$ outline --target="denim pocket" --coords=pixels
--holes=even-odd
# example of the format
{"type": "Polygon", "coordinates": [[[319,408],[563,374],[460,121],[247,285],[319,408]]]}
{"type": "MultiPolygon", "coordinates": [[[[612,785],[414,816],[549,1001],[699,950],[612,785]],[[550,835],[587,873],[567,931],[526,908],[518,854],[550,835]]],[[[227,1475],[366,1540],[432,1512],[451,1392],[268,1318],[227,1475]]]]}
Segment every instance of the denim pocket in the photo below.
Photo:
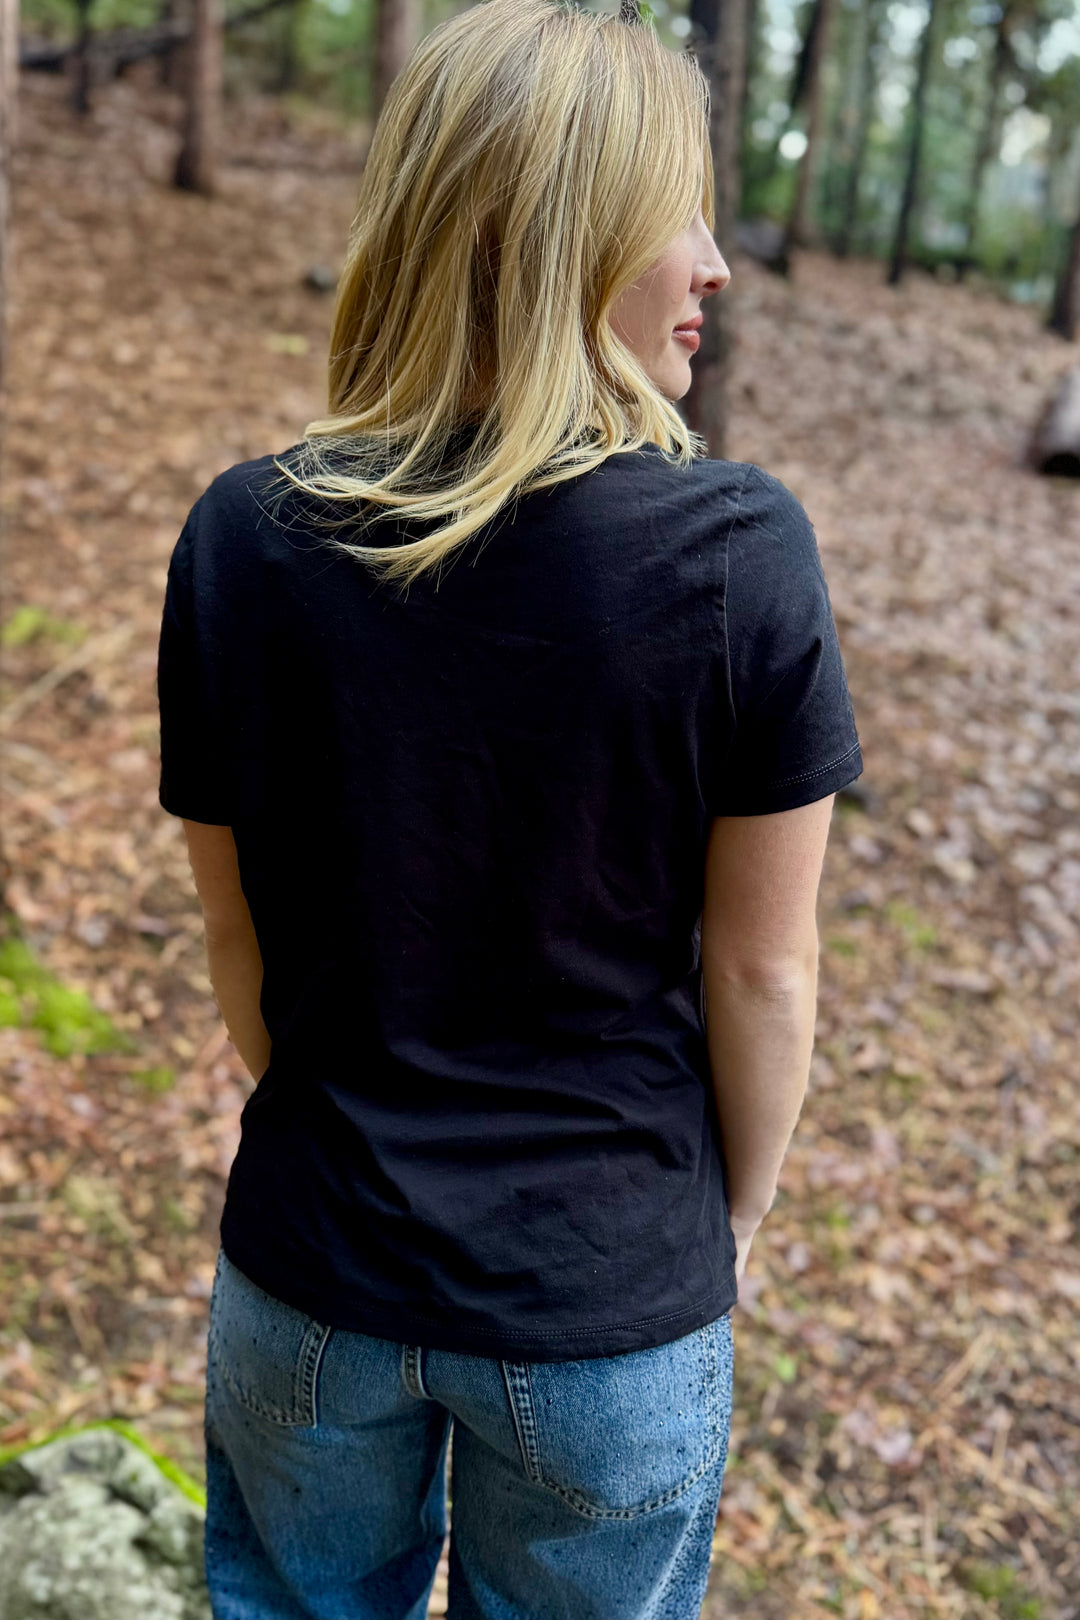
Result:
{"type": "Polygon", "coordinates": [[[238,1401],[251,1412],[277,1425],[314,1427],[317,1422],[317,1379],[322,1356],[332,1329],[264,1292],[228,1260],[220,1250],[211,1300],[208,1349],[215,1368],[238,1401]]]}
{"type": "Polygon", "coordinates": [[[731,1415],[733,1356],[731,1318],[726,1315],[686,1336],[654,1348],[609,1357],[550,1363],[503,1362],[503,1370],[513,1410],[522,1459],[529,1478],[555,1492],[579,1513],[594,1519],[627,1519],[663,1507],[686,1491],[711,1469],[725,1467],[731,1415]]]}

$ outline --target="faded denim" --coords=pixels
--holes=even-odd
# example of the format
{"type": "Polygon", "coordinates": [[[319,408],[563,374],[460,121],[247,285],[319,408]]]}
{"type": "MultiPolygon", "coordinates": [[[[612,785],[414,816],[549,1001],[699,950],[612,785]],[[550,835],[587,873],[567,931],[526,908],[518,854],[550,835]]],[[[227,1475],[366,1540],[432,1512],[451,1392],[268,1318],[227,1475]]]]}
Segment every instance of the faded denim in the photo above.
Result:
{"type": "Polygon", "coordinates": [[[215,1620],[423,1620],[447,1529],[447,1450],[452,1428],[448,1620],[699,1620],[730,1434],[733,1353],[730,1315],[662,1346],[610,1357],[550,1362],[515,1362],[406,1344],[322,1325],[255,1286],[221,1253],[212,1296],[207,1381],[207,1572],[215,1620]]]}

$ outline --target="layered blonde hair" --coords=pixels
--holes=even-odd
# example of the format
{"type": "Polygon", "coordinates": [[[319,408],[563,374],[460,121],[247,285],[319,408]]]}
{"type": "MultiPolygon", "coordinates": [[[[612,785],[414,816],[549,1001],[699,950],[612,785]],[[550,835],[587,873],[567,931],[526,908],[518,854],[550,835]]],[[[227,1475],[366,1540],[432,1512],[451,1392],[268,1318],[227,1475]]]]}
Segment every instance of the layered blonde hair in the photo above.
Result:
{"type": "Polygon", "coordinates": [[[390,580],[408,583],[445,560],[519,496],[591,471],[610,455],[652,442],[681,466],[708,451],[608,324],[613,304],[703,212],[710,231],[714,224],[708,82],[692,56],[664,48],[649,22],[582,10],[561,0],[483,0],[439,25],[420,42],[391,88],[373,132],[334,313],[329,370],[329,413],[307,425],[302,443],[276,463],[289,484],[311,496],[338,544],[390,580]],[[385,518],[395,525],[390,541],[374,544],[343,536],[346,529],[363,534],[385,518]],[[412,524],[426,532],[403,540],[412,524]]]}

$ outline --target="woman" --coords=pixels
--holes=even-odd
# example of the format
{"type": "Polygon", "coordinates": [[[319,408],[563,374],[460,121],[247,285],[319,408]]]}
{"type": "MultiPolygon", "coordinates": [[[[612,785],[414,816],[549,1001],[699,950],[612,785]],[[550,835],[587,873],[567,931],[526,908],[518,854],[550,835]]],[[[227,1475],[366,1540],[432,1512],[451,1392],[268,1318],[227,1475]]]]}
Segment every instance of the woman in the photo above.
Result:
{"type": "Polygon", "coordinates": [[[217,998],[235,1044],[256,1080],[229,1183],[211,1312],[207,1402],[207,1571],[218,1620],[420,1620],[446,1532],[445,1470],[452,1424],[449,1620],[691,1620],[702,1604],[730,1428],[732,1308],[753,1235],[769,1207],[806,1084],[817,996],[815,904],[834,793],[861,773],[859,745],[814,532],[797,500],[760,468],[710,459],[679,416],[703,303],[730,279],[713,237],[707,85],[692,58],[667,51],[636,17],[580,13],[553,0],[486,0],[425,37],[394,86],[375,130],[337,304],[330,363],[330,410],[290,451],[226,471],[195,505],[172,557],[159,654],[164,809],[184,819],[217,998]]]}

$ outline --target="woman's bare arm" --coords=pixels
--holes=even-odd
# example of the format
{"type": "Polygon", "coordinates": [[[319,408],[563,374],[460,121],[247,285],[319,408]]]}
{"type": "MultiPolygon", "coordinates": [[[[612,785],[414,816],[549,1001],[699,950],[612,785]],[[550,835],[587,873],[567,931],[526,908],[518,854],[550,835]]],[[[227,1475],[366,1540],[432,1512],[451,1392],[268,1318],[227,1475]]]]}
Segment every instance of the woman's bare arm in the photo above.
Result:
{"type": "Polygon", "coordinates": [[[230,827],[183,821],[196,888],[202,906],[209,971],[216,999],[230,1036],[249,1072],[257,1081],[269,1066],[271,1043],[260,1010],[263,965],[248,905],[241,886],[235,843],[230,827]]]}
{"type": "Polygon", "coordinates": [[[751,1238],[773,1202],[780,1169],[805,1096],[816,1021],[818,943],[816,902],[834,799],[832,795],[816,803],[773,815],[723,818],[714,823],[708,849],[701,943],[708,1049],[724,1151],[731,1222],[739,1250],[737,1270],[741,1276],[751,1238]]]}

